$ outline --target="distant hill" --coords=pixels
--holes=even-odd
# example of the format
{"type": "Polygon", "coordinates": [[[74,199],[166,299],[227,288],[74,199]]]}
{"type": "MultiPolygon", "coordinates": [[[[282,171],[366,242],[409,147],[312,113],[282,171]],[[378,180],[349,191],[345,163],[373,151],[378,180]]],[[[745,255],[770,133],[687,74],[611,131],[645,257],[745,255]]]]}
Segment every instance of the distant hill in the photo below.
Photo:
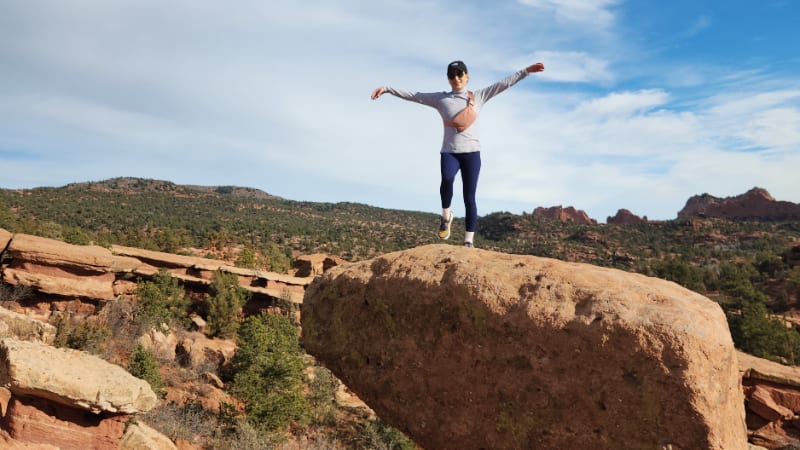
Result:
{"type": "Polygon", "coordinates": [[[766,189],[755,187],[745,193],[734,197],[718,198],[706,193],[689,198],[685,206],[678,214],[678,219],[686,219],[695,217],[704,218],[719,218],[731,220],[800,220],[800,204],[784,201],[778,201],[773,198],[766,189]]]}
{"type": "MultiPolygon", "coordinates": [[[[439,214],[382,208],[350,202],[330,203],[295,201],[280,198],[256,189],[230,186],[188,186],[160,180],[133,178],[115,178],[104,181],[75,183],[56,188],[0,189],[0,228],[78,243],[115,244],[174,253],[190,249],[208,249],[221,257],[226,248],[247,247],[260,256],[278,249],[288,255],[325,253],[353,261],[373,257],[379,254],[436,242],[439,214]]],[[[746,219],[747,225],[709,216],[688,215],[683,218],[665,221],[627,220],[617,225],[558,220],[538,214],[516,214],[497,212],[479,217],[476,246],[501,252],[542,256],[647,272],[651,264],[680,255],[700,266],[719,258],[747,256],[766,250],[781,254],[800,240],[800,221],[746,219]]],[[[464,219],[457,217],[453,225],[454,237],[445,243],[460,245],[464,230],[464,219]]]]}
{"type": "Polygon", "coordinates": [[[83,190],[103,192],[113,192],[125,194],[152,192],[168,193],[174,195],[197,196],[226,196],[242,198],[267,199],[280,199],[280,197],[274,196],[255,188],[232,186],[215,186],[179,185],[168,181],[130,177],[120,177],[96,182],[82,182],[69,184],[63,187],[68,190],[83,190]]]}

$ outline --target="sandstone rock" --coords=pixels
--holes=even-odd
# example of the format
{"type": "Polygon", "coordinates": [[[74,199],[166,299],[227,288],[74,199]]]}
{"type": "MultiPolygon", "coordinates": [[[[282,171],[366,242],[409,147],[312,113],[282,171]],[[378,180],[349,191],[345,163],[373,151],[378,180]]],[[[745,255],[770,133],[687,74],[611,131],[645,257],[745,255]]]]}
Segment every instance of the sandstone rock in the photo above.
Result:
{"type": "Polygon", "coordinates": [[[747,421],[751,441],[770,449],[779,449],[792,445],[800,449],[800,423],[796,418],[800,413],[800,368],[785,366],[740,352],[738,355],[739,369],[742,374],[743,387],[746,399],[747,421]]]}
{"type": "Polygon", "coordinates": [[[212,372],[205,372],[201,374],[201,379],[218,389],[224,389],[224,382],[217,375],[212,372]]]}
{"type": "Polygon", "coordinates": [[[90,449],[105,450],[117,449],[125,427],[126,416],[107,416],[103,414],[96,414],[35,398],[13,396],[4,421],[9,434],[14,440],[26,443],[53,446],[63,450],[79,450],[90,449]]]}
{"type": "Polygon", "coordinates": [[[186,256],[122,246],[112,245],[111,250],[116,255],[137,258],[143,263],[134,272],[140,275],[151,276],[161,268],[165,268],[174,277],[186,283],[210,285],[214,274],[217,270],[238,275],[241,286],[250,292],[276,298],[287,297],[293,303],[301,303],[305,288],[311,281],[311,279],[253,269],[249,269],[232,266],[224,261],[191,256],[186,256]]]}
{"type": "Polygon", "coordinates": [[[139,345],[151,352],[160,361],[175,361],[176,349],[178,343],[178,339],[174,332],[163,332],[155,329],[151,329],[140,337],[138,341],[139,345]]]}
{"type": "Polygon", "coordinates": [[[124,369],[87,353],[68,349],[59,349],[39,343],[27,342],[7,338],[0,341],[0,385],[8,387],[15,396],[30,396],[44,399],[71,407],[83,409],[96,413],[103,411],[113,413],[136,413],[150,410],[158,403],[158,399],[147,382],[133,376],[124,369]]]}
{"type": "Polygon", "coordinates": [[[606,222],[607,224],[624,225],[638,224],[643,223],[647,223],[646,217],[642,218],[634,214],[630,211],[626,209],[619,209],[614,217],[608,215],[606,222]]]}
{"type": "MultiPolygon", "coordinates": [[[[773,382],[778,384],[800,388],[800,367],[786,366],[741,352],[737,352],[737,358],[739,369],[743,377],[753,380],[759,380],[773,382]]],[[[797,412],[800,413],[800,408],[797,412]]]]}
{"type": "Polygon", "coordinates": [[[55,338],[56,330],[54,326],[30,318],[23,314],[17,313],[0,307],[0,339],[8,337],[21,340],[41,342],[47,344],[52,344],[55,338]]]}
{"type": "Polygon", "coordinates": [[[4,430],[0,429],[0,447],[4,450],[62,450],[57,447],[46,444],[36,444],[16,441],[4,430]]]}
{"type": "Polygon", "coordinates": [[[6,230],[1,228],[0,229],[0,257],[3,254],[12,238],[12,234],[6,230]]]}
{"type": "MultiPolygon", "coordinates": [[[[180,438],[175,439],[175,445],[178,450],[203,450],[203,449],[199,447],[194,445],[188,441],[184,439],[180,438]]],[[[754,449],[748,449],[751,450],[756,450],[754,449]]]]}
{"type": "Polygon", "coordinates": [[[120,443],[119,450],[177,450],[175,444],[167,437],[143,423],[139,422],[134,424],[129,425],[120,443]]]}
{"type": "Polygon", "coordinates": [[[25,263],[20,267],[6,267],[3,272],[3,281],[13,285],[29,286],[43,293],[64,296],[76,296],[109,301],[115,299],[113,287],[114,273],[107,273],[100,275],[77,275],[53,266],[42,266],[34,264],[25,263]]]}
{"type": "Polygon", "coordinates": [[[43,293],[64,296],[84,297],[101,300],[113,300],[115,296],[113,287],[116,273],[131,273],[142,264],[137,259],[113,255],[108,249],[97,246],[86,246],[74,245],[55,240],[24,234],[15,234],[7,248],[11,261],[3,271],[3,281],[13,285],[29,286],[43,293]]]}
{"type": "Polygon", "coordinates": [[[374,418],[375,414],[373,410],[348,388],[343,384],[340,383],[334,393],[334,400],[339,407],[349,408],[359,410],[363,412],[368,417],[374,418]]]}
{"type": "Polygon", "coordinates": [[[755,187],[744,194],[738,196],[722,198],[715,197],[706,193],[689,198],[683,209],[678,212],[678,219],[687,219],[693,217],[712,217],[728,219],[792,220],[800,218],[800,204],[784,201],[777,201],[764,189],[755,187]]]}
{"type": "Polygon", "coordinates": [[[770,391],[760,386],[756,386],[748,398],[748,408],[763,418],[768,421],[777,421],[783,419],[791,419],[794,415],[793,411],[785,407],[778,404],[772,397],[770,391]]]}
{"type": "Polygon", "coordinates": [[[591,218],[590,218],[586,212],[582,210],[577,210],[571,206],[565,208],[559,205],[547,208],[541,207],[537,207],[533,212],[533,216],[539,216],[548,218],[562,222],[572,222],[582,224],[593,224],[597,221],[591,218]]]}
{"type": "MultiPolygon", "coordinates": [[[[164,389],[166,394],[164,400],[168,404],[184,405],[190,402],[200,404],[204,410],[216,413],[219,413],[223,404],[234,405],[241,405],[241,402],[236,399],[222,389],[214,386],[204,381],[198,382],[186,382],[179,386],[170,386],[164,389]]],[[[242,405],[241,410],[244,410],[242,405]]]]}
{"type": "Polygon", "coordinates": [[[193,330],[203,333],[206,329],[207,323],[204,319],[195,313],[191,313],[189,317],[192,324],[193,330]]]}
{"type": "Polygon", "coordinates": [[[0,419],[6,415],[8,405],[10,401],[11,397],[11,391],[4,387],[0,387],[0,419]]]}
{"type": "Polygon", "coordinates": [[[119,256],[132,257],[140,261],[156,267],[175,267],[190,268],[199,265],[204,267],[208,270],[213,271],[220,267],[229,265],[226,261],[209,259],[195,256],[188,256],[123,246],[117,245],[111,245],[111,253],[119,256]]]}
{"type": "Polygon", "coordinates": [[[611,269],[530,256],[510,255],[443,245],[431,245],[334,268],[309,287],[302,310],[304,346],[385,420],[402,431],[424,448],[438,449],[517,448],[558,449],[745,449],[747,445],[743,401],[733,344],[722,309],[709,299],[670,282],[611,269]]]}
{"type": "Polygon", "coordinates": [[[176,358],[182,365],[196,369],[202,370],[210,367],[215,369],[230,361],[236,349],[235,341],[223,339],[210,339],[198,332],[189,332],[184,338],[180,339],[176,351],[176,358]]]}
{"type": "Polygon", "coordinates": [[[324,254],[312,254],[310,255],[302,255],[297,257],[294,262],[294,266],[298,271],[294,274],[298,277],[312,277],[321,275],[329,269],[346,263],[346,261],[341,258],[324,254]]]}
{"type": "Polygon", "coordinates": [[[29,262],[40,265],[51,266],[94,272],[132,272],[142,263],[137,259],[113,255],[109,249],[92,245],[86,246],[69,244],[64,242],[25,234],[14,234],[8,249],[12,258],[29,262]]]}

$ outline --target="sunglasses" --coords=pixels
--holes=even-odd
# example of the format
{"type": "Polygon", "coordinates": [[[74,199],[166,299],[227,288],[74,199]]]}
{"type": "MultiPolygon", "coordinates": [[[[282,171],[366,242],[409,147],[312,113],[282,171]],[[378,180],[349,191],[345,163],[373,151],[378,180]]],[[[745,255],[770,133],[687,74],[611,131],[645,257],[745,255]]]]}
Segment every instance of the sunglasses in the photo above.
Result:
{"type": "Polygon", "coordinates": [[[454,71],[452,72],[448,72],[447,75],[448,79],[452,80],[453,79],[457,77],[463,77],[465,74],[465,72],[461,71],[454,71]]]}

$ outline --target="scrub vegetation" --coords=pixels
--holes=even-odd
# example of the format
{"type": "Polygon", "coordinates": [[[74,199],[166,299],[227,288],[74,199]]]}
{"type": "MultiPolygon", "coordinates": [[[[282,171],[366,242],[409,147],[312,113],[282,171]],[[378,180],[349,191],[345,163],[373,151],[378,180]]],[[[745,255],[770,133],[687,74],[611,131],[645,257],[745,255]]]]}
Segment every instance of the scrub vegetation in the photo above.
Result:
{"type": "MultiPolygon", "coordinates": [[[[296,254],[325,253],[354,261],[437,241],[438,214],[384,209],[352,203],[317,203],[286,200],[252,189],[232,187],[192,187],[154,180],[122,178],[100,182],[26,190],[0,190],[0,229],[57,239],[76,244],[121,245],[175,253],[200,252],[245,267],[286,273],[296,254]]],[[[794,323],[800,323],[800,221],[733,221],[701,218],[620,225],[563,223],[528,214],[497,212],[479,218],[476,246],[502,252],[543,256],[621,269],[674,281],[719,303],[725,311],[736,346],[746,352],[790,365],[800,365],[800,336],[794,323]]],[[[337,407],[333,399],[338,380],[303,352],[291,313],[246,316],[242,310],[247,298],[225,274],[217,274],[210,296],[201,300],[199,309],[210,324],[206,334],[237,340],[237,351],[230,367],[216,369],[228,390],[243,406],[225,405],[215,414],[196,403],[167,404],[148,414],[148,420],[172,438],[187,436],[203,439],[209,448],[271,448],[301,434],[310,448],[363,448],[414,449],[413,443],[385,423],[337,407]]],[[[96,321],[80,323],[67,316],[55,318],[58,345],[92,351],[110,359],[128,361],[130,369],[159,389],[170,381],[159,378],[152,356],[130,343],[147,330],[166,324],[173,331],[187,326],[190,303],[178,282],[162,272],[149,280],[140,280],[135,308],[112,301],[96,321]],[[115,345],[115,338],[129,343],[115,345]]],[[[18,301],[32,293],[0,283],[0,303],[18,301]]],[[[463,233],[463,222],[454,221],[454,234],[463,233]]]]}

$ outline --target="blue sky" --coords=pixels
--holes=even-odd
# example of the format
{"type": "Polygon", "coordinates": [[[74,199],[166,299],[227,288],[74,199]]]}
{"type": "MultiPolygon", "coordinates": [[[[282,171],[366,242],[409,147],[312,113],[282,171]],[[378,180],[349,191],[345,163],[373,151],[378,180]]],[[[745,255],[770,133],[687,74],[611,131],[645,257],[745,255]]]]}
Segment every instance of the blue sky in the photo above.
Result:
{"type": "MultiPolygon", "coordinates": [[[[380,84],[418,91],[448,91],[444,66],[453,59],[464,59],[470,70],[470,88],[478,89],[532,63],[544,61],[546,72],[532,75],[485,105],[480,120],[483,164],[478,193],[479,213],[531,211],[539,206],[575,206],[601,222],[621,208],[651,219],[673,219],[691,195],[706,193],[720,197],[739,195],[756,186],[767,189],[775,199],[800,203],[800,51],[800,3],[787,0],[730,1],[518,0],[472,1],[326,0],[214,2],[202,0],[81,0],[69,2],[0,0],[0,188],[29,188],[128,176],[169,180],[181,184],[250,186],[293,200],[365,203],[379,207],[438,212],[438,155],[443,127],[435,110],[386,95],[373,102],[368,95],[380,84]]],[[[459,184],[454,204],[457,216],[464,215],[459,184]]]]}

